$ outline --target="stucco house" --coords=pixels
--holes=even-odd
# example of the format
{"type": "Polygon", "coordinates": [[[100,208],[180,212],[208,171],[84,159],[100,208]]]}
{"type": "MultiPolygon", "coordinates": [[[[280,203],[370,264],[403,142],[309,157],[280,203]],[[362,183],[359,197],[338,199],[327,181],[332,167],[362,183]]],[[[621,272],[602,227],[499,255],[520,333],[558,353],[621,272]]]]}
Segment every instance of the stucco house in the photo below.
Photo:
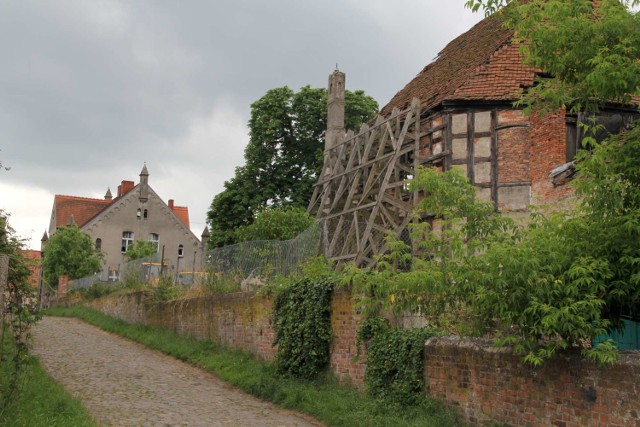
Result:
{"type": "MultiPolygon", "coordinates": [[[[560,110],[553,114],[528,116],[513,105],[522,93],[534,85],[540,71],[523,64],[521,55],[511,33],[496,14],[483,20],[448,44],[431,63],[425,67],[383,107],[379,116],[357,133],[344,133],[344,99],[345,75],[337,70],[329,77],[328,126],[325,142],[325,162],[309,207],[323,224],[323,251],[328,258],[335,260],[354,260],[360,264],[373,264],[375,254],[385,251],[385,237],[389,230],[401,235],[412,219],[410,213],[422,195],[408,190],[405,179],[412,177],[418,167],[428,166],[446,170],[458,167],[476,188],[478,198],[492,203],[496,211],[525,214],[529,206],[564,203],[574,195],[571,186],[572,162],[581,140],[580,122],[587,119],[580,114],[572,115],[560,110]]],[[[638,116],[637,106],[611,105],[597,117],[609,132],[615,133],[638,116]]]]}
{"type": "MultiPolygon", "coordinates": [[[[143,240],[152,242],[156,245],[159,258],[164,254],[164,262],[167,274],[174,274],[201,270],[203,257],[203,245],[196,235],[190,230],[188,206],[176,206],[171,198],[166,204],[149,184],[149,175],[146,165],[143,166],[137,186],[133,181],[123,180],[118,187],[116,197],[108,189],[103,199],[98,199],[64,195],[55,195],[49,228],[49,235],[53,235],[58,228],[74,224],[91,237],[95,243],[96,248],[104,254],[104,268],[101,274],[101,280],[117,280],[124,267],[126,250],[136,240],[143,240]]],[[[206,229],[203,234],[206,240],[206,229]]]]}

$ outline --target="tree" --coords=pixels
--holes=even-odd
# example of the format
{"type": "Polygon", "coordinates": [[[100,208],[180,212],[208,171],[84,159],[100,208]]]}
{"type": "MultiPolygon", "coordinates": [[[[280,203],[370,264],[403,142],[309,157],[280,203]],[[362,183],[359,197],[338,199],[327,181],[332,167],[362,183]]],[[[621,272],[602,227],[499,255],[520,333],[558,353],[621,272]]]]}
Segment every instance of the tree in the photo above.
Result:
{"type": "Polygon", "coordinates": [[[242,226],[236,229],[237,236],[237,240],[241,241],[262,240],[288,240],[292,239],[300,233],[309,228],[314,222],[313,218],[307,213],[305,209],[293,207],[284,207],[280,208],[269,208],[259,212],[254,220],[251,224],[242,226]]]}
{"type": "Polygon", "coordinates": [[[42,270],[47,284],[54,289],[57,287],[58,278],[62,275],[66,275],[71,279],[76,279],[91,275],[101,270],[101,253],[96,250],[91,238],[86,234],[79,230],[77,226],[72,225],[57,230],[49,239],[46,246],[45,255],[43,259],[42,270]]]}
{"type": "MultiPolygon", "coordinates": [[[[307,206],[323,162],[324,133],[326,129],[327,91],[306,86],[295,92],[287,87],[271,89],[261,98],[251,105],[251,117],[249,121],[250,140],[245,150],[245,165],[237,168],[235,176],[225,183],[225,189],[213,199],[208,215],[211,235],[209,241],[212,247],[235,243],[235,229],[253,222],[257,212],[269,206],[277,207],[290,206],[303,208],[307,206]]],[[[361,125],[371,119],[378,110],[377,102],[362,91],[345,91],[345,125],[347,129],[358,130],[361,125]]]]}
{"type": "Polygon", "coordinates": [[[539,110],[555,110],[565,107],[573,112],[595,112],[606,103],[629,104],[631,97],[640,95],[640,16],[629,9],[640,4],[640,0],[533,0],[525,2],[510,0],[467,0],[466,5],[473,10],[484,9],[486,14],[502,14],[506,25],[514,31],[516,40],[521,41],[521,51],[524,55],[526,64],[541,70],[535,85],[522,98],[522,104],[539,110]]]}
{"type": "Polygon", "coordinates": [[[125,256],[127,261],[131,261],[147,257],[152,255],[158,252],[158,248],[153,242],[141,240],[135,240],[127,249],[125,256]]]}

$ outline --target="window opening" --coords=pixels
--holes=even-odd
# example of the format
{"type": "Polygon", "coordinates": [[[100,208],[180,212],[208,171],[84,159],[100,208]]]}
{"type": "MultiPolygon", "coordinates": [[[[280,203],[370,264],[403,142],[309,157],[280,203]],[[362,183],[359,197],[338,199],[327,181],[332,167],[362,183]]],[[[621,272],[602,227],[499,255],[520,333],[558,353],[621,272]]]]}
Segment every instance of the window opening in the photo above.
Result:
{"type": "Polygon", "coordinates": [[[183,257],[184,252],[184,248],[182,244],[181,243],[178,247],[178,257],[183,257]]]}
{"type": "Polygon", "coordinates": [[[129,231],[125,231],[122,233],[122,237],[121,252],[125,253],[130,245],[133,244],[134,237],[134,233],[129,231]]]}
{"type": "Polygon", "coordinates": [[[149,242],[151,242],[154,246],[157,253],[159,250],[159,234],[155,233],[150,233],[149,236],[149,242]]]}

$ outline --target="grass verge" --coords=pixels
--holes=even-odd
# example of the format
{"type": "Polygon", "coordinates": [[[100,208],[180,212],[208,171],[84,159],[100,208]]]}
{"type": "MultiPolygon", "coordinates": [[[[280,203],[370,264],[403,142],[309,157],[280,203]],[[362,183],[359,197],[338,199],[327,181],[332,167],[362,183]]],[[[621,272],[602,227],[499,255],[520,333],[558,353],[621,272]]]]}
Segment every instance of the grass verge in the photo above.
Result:
{"type": "MultiPolygon", "coordinates": [[[[0,406],[0,426],[15,427],[21,426],[40,427],[64,427],[71,426],[84,427],[99,426],[92,419],[77,399],[71,396],[44,371],[36,358],[30,356],[18,378],[19,388],[11,394],[5,407],[0,406]]],[[[15,353],[15,343],[8,332],[5,336],[4,349],[5,353],[3,359],[0,363],[0,402],[4,400],[5,393],[10,393],[8,382],[14,371],[14,366],[11,360],[15,353]]]]}
{"type": "Polygon", "coordinates": [[[145,345],[207,370],[252,395],[275,403],[282,407],[299,411],[308,414],[330,426],[459,426],[464,424],[456,411],[439,402],[426,397],[420,404],[408,407],[366,397],[352,389],[341,386],[329,375],[314,381],[299,381],[279,376],[272,365],[245,352],[228,349],[211,342],[179,337],[169,330],[132,324],[112,318],[90,308],[77,306],[68,308],[55,308],[47,310],[46,314],[80,318],[104,330],[139,342],[145,345]]]}

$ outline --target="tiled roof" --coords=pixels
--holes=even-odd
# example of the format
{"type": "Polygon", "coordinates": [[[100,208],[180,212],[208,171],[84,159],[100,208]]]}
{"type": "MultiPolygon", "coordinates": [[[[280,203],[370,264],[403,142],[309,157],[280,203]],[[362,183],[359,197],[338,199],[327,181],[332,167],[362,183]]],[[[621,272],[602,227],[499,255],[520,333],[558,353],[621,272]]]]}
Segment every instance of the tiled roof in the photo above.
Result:
{"type": "Polygon", "coordinates": [[[190,228],[188,207],[182,206],[176,206],[174,205],[171,209],[181,221],[185,224],[187,228],[190,228]]]}
{"type": "Polygon", "coordinates": [[[54,203],[56,214],[56,228],[66,226],[69,224],[72,214],[76,225],[80,228],[85,225],[88,221],[108,206],[112,201],[110,200],[87,198],[63,195],[55,195],[54,203]]]}
{"type": "Polygon", "coordinates": [[[516,99],[523,88],[533,85],[534,69],[522,64],[522,57],[518,52],[517,46],[511,44],[512,33],[502,25],[502,21],[497,14],[483,20],[468,31],[449,43],[432,63],[428,65],[410,82],[399,92],[390,101],[381,111],[381,115],[388,115],[395,106],[402,110],[408,107],[414,97],[419,98],[423,109],[432,109],[444,101],[465,100],[499,101],[516,99]]]}

